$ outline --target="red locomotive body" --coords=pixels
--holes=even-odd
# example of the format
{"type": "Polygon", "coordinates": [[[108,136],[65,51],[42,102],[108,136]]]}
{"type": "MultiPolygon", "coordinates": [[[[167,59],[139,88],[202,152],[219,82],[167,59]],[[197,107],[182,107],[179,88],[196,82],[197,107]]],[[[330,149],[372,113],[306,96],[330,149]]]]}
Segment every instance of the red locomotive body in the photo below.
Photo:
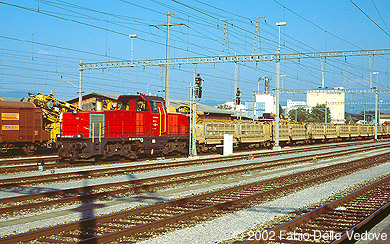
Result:
{"type": "Polygon", "coordinates": [[[189,125],[189,120],[187,116],[180,114],[167,112],[164,100],[160,97],[139,94],[137,95],[123,95],[118,98],[116,110],[111,110],[100,112],[89,111],[68,113],[64,113],[62,119],[62,131],[58,138],[57,146],[59,149],[59,155],[64,158],[68,158],[72,160],[116,156],[130,158],[135,158],[139,155],[155,154],[186,153],[188,149],[189,125]]]}
{"type": "Polygon", "coordinates": [[[42,109],[35,106],[34,104],[26,102],[16,102],[0,101],[0,141],[1,151],[4,152],[10,149],[23,149],[28,154],[32,154],[37,148],[41,147],[49,141],[50,137],[49,133],[43,130],[42,109]]]}

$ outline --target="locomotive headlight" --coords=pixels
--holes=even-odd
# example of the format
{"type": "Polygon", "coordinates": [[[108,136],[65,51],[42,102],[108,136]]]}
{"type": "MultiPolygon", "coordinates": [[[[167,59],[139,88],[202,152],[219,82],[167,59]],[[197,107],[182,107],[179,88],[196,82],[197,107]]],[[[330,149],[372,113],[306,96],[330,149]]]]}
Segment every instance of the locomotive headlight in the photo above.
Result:
{"type": "Polygon", "coordinates": [[[82,136],[81,134],[78,134],[77,137],[78,138],[80,139],[82,136]]]}
{"type": "Polygon", "coordinates": [[[72,113],[73,115],[77,115],[78,113],[77,109],[76,111],[75,109],[72,113]]]}

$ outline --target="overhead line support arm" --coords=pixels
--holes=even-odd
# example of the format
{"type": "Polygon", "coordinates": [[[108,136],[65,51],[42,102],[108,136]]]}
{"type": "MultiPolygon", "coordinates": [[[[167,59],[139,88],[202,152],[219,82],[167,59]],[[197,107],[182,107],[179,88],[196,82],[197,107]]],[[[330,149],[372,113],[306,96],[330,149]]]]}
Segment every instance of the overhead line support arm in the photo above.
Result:
{"type": "MultiPolygon", "coordinates": [[[[251,62],[270,61],[276,61],[276,54],[253,54],[251,55],[215,56],[184,58],[160,59],[141,60],[125,61],[99,62],[91,63],[84,63],[80,66],[80,70],[103,69],[130,67],[160,66],[163,65],[175,65],[217,63],[251,62]]],[[[390,55],[390,49],[382,49],[380,50],[363,50],[347,51],[325,52],[306,53],[286,54],[280,54],[279,57],[282,60],[293,59],[316,58],[341,57],[360,56],[390,55]]]]}

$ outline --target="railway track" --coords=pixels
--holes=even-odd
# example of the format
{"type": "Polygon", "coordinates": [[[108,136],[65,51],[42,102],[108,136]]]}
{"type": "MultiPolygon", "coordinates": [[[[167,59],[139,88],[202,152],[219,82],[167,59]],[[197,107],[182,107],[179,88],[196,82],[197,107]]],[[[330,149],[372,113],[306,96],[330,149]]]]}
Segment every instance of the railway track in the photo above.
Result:
{"type": "MultiPolygon", "coordinates": [[[[90,162],[85,162],[77,163],[73,162],[61,161],[58,156],[47,157],[49,155],[37,156],[28,158],[18,159],[14,159],[0,160],[0,174],[9,174],[16,173],[38,171],[37,164],[42,158],[44,161],[44,170],[54,170],[58,169],[75,167],[86,166],[107,165],[114,164],[123,163],[123,161],[112,161],[90,162]],[[29,165],[22,165],[27,164],[29,165]]],[[[349,142],[347,143],[339,143],[336,145],[333,144],[324,146],[313,146],[305,148],[301,148],[297,147],[277,152],[258,152],[254,153],[255,157],[271,156],[305,151],[312,150],[316,150],[329,149],[339,147],[358,145],[366,144],[370,144],[370,142],[349,142]]],[[[237,155],[235,157],[239,158],[243,155],[237,155]]]]}
{"type": "MultiPolygon", "coordinates": [[[[361,229],[374,218],[389,208],[390,204],[390,176],[387,176],[375,182],[361,188],[345,196],[312,210],[307,210],[304,214],[289,221],[250,238],[243,243],[249,244],[256,243],[289,243],[293,242],[306,243],[340,243],[346,240],[353,242],[359,240],[362,236],[361,229]]],[[[365,238],[381,241],[388,241],[388,237],[386,233],[377,233],[365,238]]]]}
{"type": "Polygon", "coordinates": [[[19,157],[6,159],[4,158],[3,157],[0,161],[0,166],[8,166],[24,164],[31,164],[31,162],[37,161],[41,159],[49,160],[53,160],[54,161],[59,159],[60,158],[56,155],[50,154],[47,155],[33,156],[32,157],[22,158],[19,157]]]}
{"type": "Polygon", "coordinates": [[[103,216],[60,225],[11,236],[0,239],[1,243],[14,243],[20,241],[34,243],[71,243],[75,242],[86,243],[93,242],[97,243],[110,242],[133,243],[138,240],[157,235],[169,231],[196,224],[218,216],[272,200],[299,190],[324,182],[329,181],[350,173],[390,161],[390,155],[386,153],[381,155],[306,171],[285,176],[230,188],[166,202],[103,216]]]}
{"type": "MultiPolygon", "coordinates": [[[[272,152],[268,154],[261,153],[248,155],[235,155],[224,157],[207,158],[199,159],[187,160],[176,162],[169,162],[149,164],[110,168],[106,168],[102,169],[72,172],[64,173],[46,174],[38,176],[33,176],[16,178],[2,179],[0,182],[0,189],[6,189],[18,187],[36,186],[37,185],[80,180],[122,175],[126,175],[149,171],[156,170],[161,170],[172,169],[180,167],[187,167],[208,164],[242,160],[250,158],[251,159],[267,156],[273,156],[278,153],[283,154],[279,152],[272,152]]],[[[349,152],[353,153],[361,151],[370,150],[373,148],[378,149],[390,146],[389,144],[379,145],[373,145],[365,147],[358,150],[354,149],[348,149],[331,155],[330,157],[348,153],[349,152]]],[[[314,157],[318,158],[318,157],[322,158],[325,156],[319,156],[315,153],[306,157],[310,159],[314,157]]],[[[295,156],[288,159],[302,159],[302,156],[295,156]]],[[[296,153],[303,151],[294,151],[296,153]]],[[[307,152],[307,149],[302,150],[307,152]]]]}
{"type": "MultiPolygon", "coordinates": [[[[125,182],[110,183],[86,187],[82,187],[36,194],[22,196],[2,199],[0,206],[0,215],[5,218],[11,216],[29,213],[30,214],[34,211],[39,211],[66,206],[73,204],[89,202],[97,200],[107,200],[110,198],[118,198],[145,191],[154,191],[160,189],[183,184],[200,182],[213,179],[217,180],[223,177],[232,177],[262,170],[268,170],[279,167],[287,167],[299,163],[309,163],[313,161],[313,156],[291,158],[266,162],[250,163],[245,164],[198,171],[193,171],[189,172],[143,179],[133,180],[125,182]]],[[[344,152],[330,153],[317,157],[318,160],[330,158],[342,155],[353,154],[360,152],[370,150],[364,147],[364,149],[344,152]]],[[[380,149],[376,147],[371,151],[380,149]]]]}

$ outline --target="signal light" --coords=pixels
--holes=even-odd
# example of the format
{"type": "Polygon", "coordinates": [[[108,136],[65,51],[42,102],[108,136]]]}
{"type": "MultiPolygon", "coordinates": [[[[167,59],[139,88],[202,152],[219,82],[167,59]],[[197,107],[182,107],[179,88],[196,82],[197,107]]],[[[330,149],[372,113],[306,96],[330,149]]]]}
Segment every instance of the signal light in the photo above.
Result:
{"type": "Polygon", "coordinates": [[[240,105],[241,103],[241,92],[239,88],[237,88],[236,95],[236,105],[240,105]]]}
{"type": "Polygon", "coordinates": [[[195,78],[194,90],[194,94],[195,98],[201,98],[202,96],[202,92],[203,80],[200,76],[200,74],[197,74],[197,76],[195,78]]]}

